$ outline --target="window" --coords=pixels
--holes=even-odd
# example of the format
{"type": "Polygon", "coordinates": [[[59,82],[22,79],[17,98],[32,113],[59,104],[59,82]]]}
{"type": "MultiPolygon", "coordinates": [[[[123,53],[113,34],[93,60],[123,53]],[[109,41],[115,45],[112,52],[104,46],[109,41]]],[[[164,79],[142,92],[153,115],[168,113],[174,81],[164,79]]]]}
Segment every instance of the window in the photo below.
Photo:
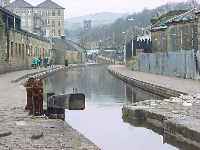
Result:
{"type": "Polygon", "coordinates": [[[22,56],[24,59],[24,52],[25,52],[24,48],[24,44],[22,44],[22,56]]]}
{"type": "Polygon", "coordinates": [[[22,27],[25,26],[25,19],[23,17],[21,20],[21,25],[22,27]]]}
{"type": "Polygon", "coordinates": [[[162,49],[160,50],[165,51],[166,51],[167,46],[166,39],[166,34],[164,33],[162,33],[162,49]]]}
{"type": "Polygon", "coordinates": [[[58,35],[61,36],[61,30],[58,30],[58,35]]]}
{"type": "Polygon", "coordinates": [[[18,47],[16,42],[15,45],[16,57],[18,54],[18,47]]]}
{"type": "Polygon", "coordinates": [[[153,35],[152,36],[152,51],[157,51],[158,49],[157,42],[158,44],[157,40],[158,41],[157,35],[155,34],[153,35]]]}
{"type": "Polygon", "coordinates": [[[173,51],[177,50],[176,45],[176,29],[173,29],[173,27],[170,31],[170,49],[169,50],[173,51]]]}
{"type": "Polygon", "coordinates": [[[44,25],[44,20],[41,20],[41,25],[44,25]]]}
{"type": "Polygon", "coordinates": [[[50,35],[50,31],[48,30],[46,30],[46,37],[49,37],[50,35]]]}
{"type": "Polygon", "coordinates": [[[62,25],[61,24],[60,19],[58,22],[58,26],[62,25]]]}
{"type": "Polygon", "coordinates": [[[30,56],[32,56],[33,52],[32,46],[30,46],[30,56]]]}
{"type": "Polygon", "coordinates": [[[48,18],[47,22],[48,26],[50,24],[50,20],[48,18]]]}
{"type": "Polygon", "coordinates": [[[61,10],[58,10],[58,16],[61,16],[61,10]]]}
{"type": "Polygon", "coordinates": [[[49,11],[47,9],[46,13],[46,16],[49,16],[49,11]]]}
{"type": "Polygon", "coordinates": [[[21,56],[21,44],[19,44],[19,56],[21,56]]]}
{"type": "Polygon", "coordinates": [[[42,52],[42,56],[45,57],[45,51],[43,47],[42,52]]]}
{"type": "Polygon", "coordinates": [[[37,54],[37,47],[35,47],[35,48],[34,52],[35,50],[34,55],[36,58],[37,54]]]}
{"type": "Polygon", "coordinates": [[[46,36],[46,29],[44,29],[43,32],[44,36],[46,36]]]}
{"type": "Polygon", "coordinates": [[[52,20],[52,26],[55,26],[55,22],[56,21],[52,20]]]}
{"type": "Polygon", "coordinates": [[[29,50],[29,46],[27,44],[26,47],[26,53],[28,57],[30,54],[29,50]]]}
{"type": "Polygon", "coordinates": [[[52,36],[55,36],[55,29],[53,29],[52,32],[52,36]]]}
{"type": "Polygon", "coordinates": [[[30,10],[28,10],[28,15],[31,15],[32,11],[30,10]]]}
{"type": "Polygon", "coordinates": [[[45,19],[45,25],[47,25],[47,19],[45,19]]]}
{"type": "Polygon", "coordinates": [[[48,16],[51,16],[51,13],[49,9],[48,12],[48,16]]]}
{"type": "Polygon", "coordinates": [[[42,11],[42,16],[45,16],[45,11],[42,11]]]}
{"type": "Polygon", "coordinates": [[[25,16],[26,15],[24,11],[22,11],[21,16],[25,16]]]}
{"type": "Polygon", "coordinates": [[[11,42],[11,57],[13,57],[14,44],[15,43],[11,42]]]}
{"type": "Polygon", "coordinates": [[[55,10],[52,10],[52,16],[55,16],[55,10]]]}
{"type": "Polygon", "coordinates": [[[31,22],[32,23],[30,18],[29,20],[28,18],[28,26],[31,26],[31,22]]]}

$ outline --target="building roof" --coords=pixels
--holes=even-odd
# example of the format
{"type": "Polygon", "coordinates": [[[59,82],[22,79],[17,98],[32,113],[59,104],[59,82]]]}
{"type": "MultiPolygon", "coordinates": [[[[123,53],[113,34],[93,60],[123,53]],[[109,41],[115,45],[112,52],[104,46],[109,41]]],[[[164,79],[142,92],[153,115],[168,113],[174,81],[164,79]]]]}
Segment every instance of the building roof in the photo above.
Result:
{"type": "Polygon", "coordinates": [[[32,5],[28,3],[23,0],[15,0],[14,2],[10,3],[11,4],[7,6],[11,7],[22,8],[30,8],[35,6],[32,6],[32,5]]]}
{"type": "Polygon", "coordinates": [[[36,6],[36,7],[41,8],[47,8],[60,9],[65,9],[54,2],[50,0],[47,0],[43,2],[36,6]]]}
{"type": "Polygon", "coordinates": [[[169,24],[174,24],[182,22],[186,22],[191,21],[197,19],[196,12],[196,11],[197,10],[193,9],[188,11],[184,10],[179,10],[171,11],[166,14],[163,15],[157,19],[153,25],[152,24],[151,30],[162,30],[167,28],[169,24]]]}

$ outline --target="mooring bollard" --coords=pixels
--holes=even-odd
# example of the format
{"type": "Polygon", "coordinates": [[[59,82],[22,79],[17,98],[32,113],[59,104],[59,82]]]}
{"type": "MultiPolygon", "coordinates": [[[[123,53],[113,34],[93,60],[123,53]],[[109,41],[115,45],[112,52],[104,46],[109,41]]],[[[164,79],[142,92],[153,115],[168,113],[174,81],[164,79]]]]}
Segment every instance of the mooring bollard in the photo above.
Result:
{"type": "Polygon", "coordinates": [[[41,80],[37,80],[33,78],[29,78],[25,85],[27,93],[27,103],[25,109],[25,110],[29,110],[30,114],[37,115],[43,115],[43,84],[41,80]]]}
{"type": "Polygon", "coordinates": [[[34,83],[32,93],[32,102],[33,106],[32,113],[34,115],[43,115],[43,84],[41,80],[36,80],[34,83]]]}
{"type": "Polygon", "coordinates": [[[32,103],[32,92],[33,84],[35,81],[35,79],[33,78],[29,78],[27,82],[25,84],[27,95],[27,103],[25,107],[25,110],[27,110],[31,111],[33,106],[32,103]]]}

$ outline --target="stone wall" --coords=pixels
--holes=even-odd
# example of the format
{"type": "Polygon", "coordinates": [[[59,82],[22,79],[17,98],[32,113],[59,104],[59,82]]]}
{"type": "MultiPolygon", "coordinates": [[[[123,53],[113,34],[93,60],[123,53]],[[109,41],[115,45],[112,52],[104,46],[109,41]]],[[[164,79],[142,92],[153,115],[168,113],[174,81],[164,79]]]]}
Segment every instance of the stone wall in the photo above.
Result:
{"type": "Polygon", "coordinates": [[[54,44],[53,43],[53,48],[55,51],[55,64],[62,65],[66,64],[65,63],[65,60],[67,60],[69,64],[78,64],[83,62],[84,61],[82,57],[83,53],[83,52],[79,47],[79,46],[74,43],[71,41],[70,41],[63,39],[54,38],[53,42],[54,44]]]}
{"type": "Polygon", "coordinates": [[[51,46],[49,42],[32,34],[22,31],[11,29],[10,28],[7,32],[3,32],[2,40],[0,40],[0,73],[4,73],[10,71],[25,69],[31,68],[31,64],[33,63],[33,58],[35,57],[39,57],[41,56],[42,58],[47,57],[51,58],[52,56],[51,46]]]}
{"type": "Polygon", "coordinates": [[[194,21],[188,22],[180,23],[169,25],[167,29],[164,30],[152,31],[151,35],[152,41],[152,51],[155,52],[161,52],[172,51],[185,50],[198,49],[198,41],[197,37],[198,33],[197,29],[199,25],[197,21],[195,19],[194,21]]]}
{"type": "Polygon", "coordinates": [[[80,51],[65,51],[65,60],[68,60],[68,63],[71,64],[78,64],[82,63],[82,55],[80,51]]]}

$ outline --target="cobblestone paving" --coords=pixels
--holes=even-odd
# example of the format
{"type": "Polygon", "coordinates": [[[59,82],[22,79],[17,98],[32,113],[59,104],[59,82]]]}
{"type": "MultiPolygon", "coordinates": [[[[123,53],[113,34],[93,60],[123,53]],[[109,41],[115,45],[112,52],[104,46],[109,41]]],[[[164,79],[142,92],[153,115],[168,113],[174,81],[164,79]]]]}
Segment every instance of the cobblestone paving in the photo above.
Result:
{"type": "Polygon", "coordinates": [[[162,87],[166,87],[167,88],[185,93],[191,94],[194,93],[200,93],[200,82],[199,80],[195,80],[185,79],[173,77],[166,76],[155,74],[142,72],[130,71],[129,69],[122,65],[112,65],[114,66],[109,66],[109,69],[113,70],[122,74],[127,77],[132,78],[145,82],[157,85],[162,87]]]}
{"type": "Polygon", "coordinates": [[[95,146],[95,145],[82,135],[73,129],[66,123],[60,120],[54,120],[48,119],[44,117],[35,117],[29,116],[27,112],[24,112],[24,108],[26,103],[26,91],[24,87],[18,83],[11,83],[11,81],[20,77],[28,73],[35,71],[36,70],[29,70],[27,71],[19,71],[0,75],[0,128],[0,150],[32,150],[36,149],[45,150],[49,149],[52,150],[62,150],[60,149],[67,150],[96,150],[100,149],[95,146]]]}

